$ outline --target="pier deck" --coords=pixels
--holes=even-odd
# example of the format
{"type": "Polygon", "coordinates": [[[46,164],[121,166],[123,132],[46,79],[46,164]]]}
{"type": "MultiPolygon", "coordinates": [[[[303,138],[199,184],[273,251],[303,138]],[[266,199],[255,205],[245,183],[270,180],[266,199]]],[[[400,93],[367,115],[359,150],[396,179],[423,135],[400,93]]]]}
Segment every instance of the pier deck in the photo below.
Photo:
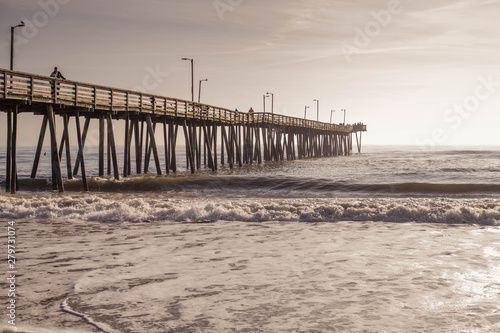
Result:
{"type": "Polygon", "coordinates": [[[104,176],[104,148],[107,141],[108,163],[112,162],[115,179],[120,178],[113,127],[113,120],[125,121],[123,177],[131,176],[131,148],[134,140],[136,173],[147,172],[152,154],[158,176],[162,174],[162,167],[159,158],[156,140],[157,124],[163,125],[163,143],[165,151],[164,173],[177,170],[176,147],[179,126],[183,129],[188,168],[193,173],[203,165],[217,171],[219,156],[221,164],[228,163],[231,168],[235,165],[299,159],[326,156],[350,155],[352,151],[352,134],[356,135],[357,147],[361,152],[361,133],[366,131],[366,124],[340,125],[269,113],[247,113],[190,101],[121,89],[15,71],[0,69],[0,112],[7,112],[6,191],[15,193],[17,186],[16,145],[17,137],[17,113],[27,112],[43,116],[38,144],[31,177],[35,179],[46,130],[48,124],[50,133],[52,166],[52,185],[54,190],[64,191],[60,159],[65,150],[67,165],[67,179],[73,179],[80,169],[84,189],[88,190],[85,171],[84,147],[91,119],[98,119],[99,137],[99,176],[104,176]],[[78,149],[73,169],[69,139],[69,121],[72,116],[75,120],[78,149]],[[61,140],[57,141],[55,115],[63,117],[64,126],[61,140]],[[81,131],[80,120],[81,116],[86,120],[81,131]]]}

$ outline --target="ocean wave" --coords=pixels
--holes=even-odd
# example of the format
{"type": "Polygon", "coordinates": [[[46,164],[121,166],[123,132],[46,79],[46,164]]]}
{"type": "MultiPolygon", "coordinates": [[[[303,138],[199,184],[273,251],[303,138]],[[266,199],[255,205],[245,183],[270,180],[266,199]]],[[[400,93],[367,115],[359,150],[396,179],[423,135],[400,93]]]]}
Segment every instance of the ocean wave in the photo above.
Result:
{"type": "MultiPolygon", "coordinates": [[[[283,176],[267,176],[213,175],[201,174],[197,175],[137,176],[115,180],[113,178],[99,177],[88,178],[89,189],[93,192],[129,193],[134,192],[191,192],[228,194],[239,193],[269,196],[290,195],[296,197],[309,197],[326,196],[330,194],[355,193],[371,195],[375,194],[386,195],[440,195],[500,195],[500,184],[468,183],[439,183],[417,182],[387,183],[358,183],[351,181],[333,181],[329,179],[315,178],[302,178],[283,176]]],[[[42,179],[25,179],[20,181],[20,189],[27,191],[49,191],[51,187],[49,181],[42,179]]],[[[81,191],[82,185],[81,179],[65,181],[65,190],[75,192],[81,191]]]]}
{"type": "Polygon", "coordinates": [[[0,195],[0,219],[27,220],[68,220],[114,222],[154,222],[159,221],[192,222],[232,221],[255,222],[276,221],[299,222],[373,221],[390,222],[426,222],[431,223],[499,225],[500,217],[500,202],[494,199],[409,198],[335,199],[218,199],[209,196],[205,197],[178,199],[133,195],[101,195],[48,195],[14,196],[0,195]]]}

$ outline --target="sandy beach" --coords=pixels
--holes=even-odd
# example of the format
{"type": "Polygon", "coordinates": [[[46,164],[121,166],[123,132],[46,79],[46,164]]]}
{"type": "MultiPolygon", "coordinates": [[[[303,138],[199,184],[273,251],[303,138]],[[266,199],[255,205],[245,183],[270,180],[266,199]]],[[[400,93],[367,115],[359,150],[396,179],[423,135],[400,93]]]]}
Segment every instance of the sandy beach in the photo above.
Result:
{"type": "Polygon", "coordinates": [[[186,332],[402,332],[494,332],[500,328],[499,244],[497,227],[470,225],[440,225],[420,223],[341,222],[333,223],[270,222],[264,223],[236,222],[190,223],[161,222],[149,223],[111,223],[64,221],[25,221],[17,221],[19,238],[19,329],[29,332],[186,332]]]}

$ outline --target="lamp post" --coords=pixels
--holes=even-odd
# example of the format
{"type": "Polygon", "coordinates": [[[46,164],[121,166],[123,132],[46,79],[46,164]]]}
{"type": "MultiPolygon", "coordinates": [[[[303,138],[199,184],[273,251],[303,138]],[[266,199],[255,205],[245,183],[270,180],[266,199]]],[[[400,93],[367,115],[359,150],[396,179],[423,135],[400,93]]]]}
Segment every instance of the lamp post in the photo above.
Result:
{"type": "Polygon", "coordinates": [[[345,125],[346,113],[346,109],[342,109],[341,112],[344,112],[344,120],[343,125],[345,125]]]}
{"type": "Polygon", "coordinates": [[[22,23],[12,27],[11,28],[11,43],[10,62],[10,70],[13,70],[14,50],[14,30],[16,29],[14,28],[26,26],[25,25],[23,21],[20,22],[22,23]]]}
{"type": "Polygon", "coordinates": [[[274,111],[274,94],[272,93],[267,92],[267,96],[265,97],[269,97],[270,94],[272,99],[272,103],[271,110],[273,115],[274,111]]]}
{"type": "Polygon", "coordinates": [[[200,103],[201,97],[201,90],[202,82],[205,82],[209,80],[207,79],[201,79],[203,80],[199,80],[199,92],[198,99],[198,103],[200,103]]]}
{"type": "MultiPolygon", "coordinates": [[[[12,107],[8,109],[7,116],[7,131],[8,135],[7,140],[6,155],[6,192],[10,191],[13,195],[16,192],[18,183],[17,182],[16,150],[17,130],[17,106],[13,109],[12,107]]],[[[10,62],[10,70],[13,70],[14,52],[14,40],[15,36],[14,31],[16,28],[26,26],[22,20],[21,23],[15,26],[11,27],[11,39],[10,62]]],[[[7,76],[5,79],[5,83],[9,82],[8,81],[7,76]]],[[[13,79],[12,82],[13,85],[13,79]]]]}
{"type": "Polygon", "coordinates": [[[263,111],[265,114],[266,110],[266,96],[264,93],[263,98],[263,111]]]}
{"type": "Polygon", "coordinates": [[[308,108],[310,108],[310,106],[305,106],[304,115],[304,119],[306,119],[306,113],[308,108]]]}
{"type": "Polygon", "coordinates": [[[191,62],[191,88],[192,100],[194,103],[194,59],[190,58],[181,58],[181,60],[187,60],[191,62]]]}
{"type": "Polygon", "coordinates": [[[317,121],[319,121],[319,100],[316,99],[312,100],[317,102],[317,121]]]}
{"type": "Polygon", "coordinates": [[[330,124],[331,122],[332,124],[333,118],[333,114],[335,111],[336,110],[331,110],[330,124]]]}

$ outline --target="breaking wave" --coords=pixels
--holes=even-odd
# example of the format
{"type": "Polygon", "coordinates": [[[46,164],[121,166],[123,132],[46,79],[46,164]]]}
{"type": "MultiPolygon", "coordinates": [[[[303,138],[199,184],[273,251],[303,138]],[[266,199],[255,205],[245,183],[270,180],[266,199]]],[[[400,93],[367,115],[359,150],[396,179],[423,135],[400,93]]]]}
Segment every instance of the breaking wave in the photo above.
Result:
{"type": "Polygon", "coordinates": [[[114,222],[152,222],[167,221],[200,223],[201,222],[226,221],[260,222],[269,221],[306,222],[365,221],[400,222],[423,222],[432,223],[500,225],[500,202],[495,199],[408,198],[323,199],[230,199],[206,197],[175,199],[159,196],[153,199],[150,195],[128,194],[68,194],[64,195],[32,195],[14,196],[4,195],[0,196],[0,219],[63,220],[114,222]]]}

